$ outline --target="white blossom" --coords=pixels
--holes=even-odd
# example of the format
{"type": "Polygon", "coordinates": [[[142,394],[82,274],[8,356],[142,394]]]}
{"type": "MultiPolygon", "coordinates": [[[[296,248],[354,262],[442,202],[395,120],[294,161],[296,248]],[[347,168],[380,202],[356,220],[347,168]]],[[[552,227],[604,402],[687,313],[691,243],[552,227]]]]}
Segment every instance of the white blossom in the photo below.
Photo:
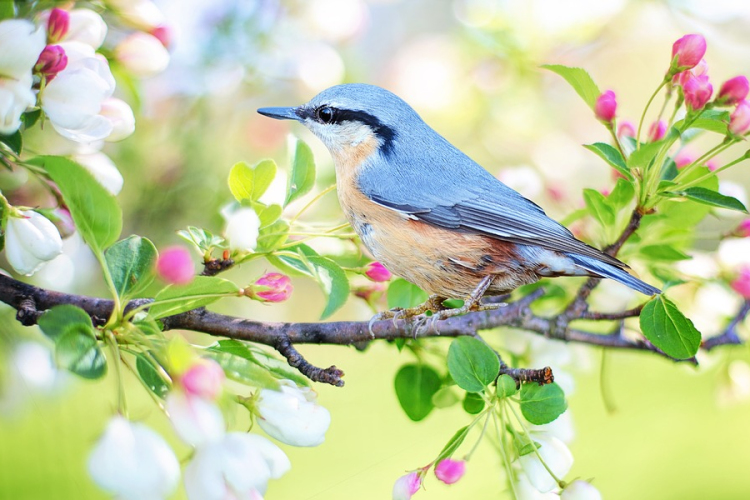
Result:
{"type": "Polygon", "coordinates": [[[112,95],[115,87],[115,81],[105,58],[95,53],[92,47],[83,43],[73,41],[60,43],[68,58],[68,65],[45,87],[42,97],[42,108],[57,132],[64,137],[79,142],[93,142],[107,137],[112,133],[113,127],[111,121],[100,114],[103,102],[112,95]]]}
{"type": "Polygon", "coordinates": [[[118,195],[123,186],[124,182],[123,177],[112,160],[105,154],[99,151],[93,150],[73,155],[73,159],[82,166],[88,170],[101,185],[114,195],[118,195]]]}
{"type": "Polygon", "coordinates": [[[23,341],[14,346],[10,351],[7,366],[0,388],[0,414],[10,415],[22,408],[26,401],[35,394],[50,396],[60,393],[68,379],[67,372],[58,370],[55,364],[52,351],[39,342],[23,341]]]}
{"type": "Polygon", "coordinates": [[[576,480],[569,484],[563,491],[560,496],[560,500],[602,500],[602,495],[595,487],[586,481],[576,480]]]}
{"type": "Polygon", "coordinates": [[[185,487],[189,500],[218,500],[241,499],[256,500],[265,492],[269,479],[278,479],[290,469],[291,465],[288,459],[281,449],[262,436],[237,432],[230,432],[217,441],[199,447],[190,463],[185,468],[185,487]]]}
{"type": "Polygon", "coordinates": [[[5,240],[6,257],[9,263],[18,273],[29,276],[41,268],[43,264],[62,253],[62,239],[55,225],[40,213],[30,211],[18,211],[18,215],[11,214],[7,222],[5,240]]]}
{"type": "Polygon", "coordinates": [[[330,413],[316,402],[317,396],[313,390],[307,387],[298,387],[291,381],[283,380],[279,391],[266,389],[261,390],[260,397],[256,407],[259,415],[258,423],[263,430],[271,436],[282,442],[293,446],[308,447],[317,446],[323,442],[331,420],[330,413]]]}
{"type": "Polygon", "coordinates": [[[35,27],[34,23],[24,20],[12,19],[0,22],[0,134],[10,134],[18,130],[21,124],[20,117],[27,108],[35,104],[36,98],[32,90],[32,69],[45,46],[46,36],[44,29],[35,27]]]}
{"type": "Polygon", "coordinates": [[[193,395],[188,394],[180,390],[173,390],[167,396],[165,404],[168,415],[178,436],[185,442],[194,446],[199,446],[220,440],[225,432],[225,423],[220,409],[215,402],[193,395]]]}
{"type": "Polygon", "coordinates": [[[225,236],[229,242],[230,247],[237,250],[252,251],[256,248],[260,225],[260,219],[253,209],[245,207],[241,207],[233,211],[223,210],[222,214],[225,218],[227,222],[225,232],[225,236]]]}
{"type": "MultiPolygon", "coordinates": [[[[530,438],[540,446],[537,451],[546,465],[555,475],[559,479],[563,479],[573,465],[573,457],[570,451],[564,443],[558,439],[543,432],[530,431],[530,438]]],[[[518,461],[532,486],[542,493],[546,493],[557,487],[557,483],[542,463],[536,453],[532,452],[519,457],[518,461]]]]}
{"type": "Polygon", "coordinates": [[[0,77],[13,80],[20,80],[30,73],[39,56],[46,45],[46,33],[42,27],[37,27],[29,21],[20,19],[8,19],[0,22],[0,77]]]}
{"type": "Polygon", "coordinates": [[[107,2],[120,16],[126,23],[136,28],[148,31],[164,24],[167,21],[164,15],[152,0],[107,0],[107,2]]]}
{"type": "Polygon", "coordinates": [[[69,12],[69,18],[70,22],[68,31],[62,41],[66,42],[73,41],[83,43],[97,50],[102,44],[106,36],[108,29],[106,24],[100,15],[93,11],[88,9],[74,9],[69,12]]]}
{"type": "Polygon", "coordinates": [[[115,57],[120,64],[133,74],[139,77],[146,78],[157,74],[163,71],[168,66],[170,58],[168,51],[157,38],[147,33],[139,32],[134,32],[117,45],[115,49],[115,57]]]}
{"type": "Polygon", "coordinates": [[[88,468],[90,475],[99,486],[122,500],[154,500],[167,498],[175,489],[180,473],[180,467],[173,451],[161,436],[143,424],[129,421],[121,416],[115,416],[109,423],[103,435],[97,443],[89,457],[88,468]]]}
{"type": "Polygon", "coordinates": [[[110,97],[102,102],[100,114],[110,121],[112,128],[112,132],[105,139],[109,142],[115,142],[124,139],[132,134],[135,130],[135,118],[131,107],[124,101],[120,99],[110,97]]]}

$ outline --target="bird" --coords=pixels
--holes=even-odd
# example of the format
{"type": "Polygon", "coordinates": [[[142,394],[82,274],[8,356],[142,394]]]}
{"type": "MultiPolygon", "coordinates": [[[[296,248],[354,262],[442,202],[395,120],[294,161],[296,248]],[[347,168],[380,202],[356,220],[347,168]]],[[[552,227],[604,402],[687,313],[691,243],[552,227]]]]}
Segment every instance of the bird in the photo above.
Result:
{"type": "Polygon", "coordinates": [[[440,310],[439,320],[483,307],[480,302],[484,295],[504,295],[519,287],[548,277],[583,276],[612,279],[648,296],[662,293],[659,289],[640,280],[628,272],[628,266],[616,258],[579,240],[565,227],[546,215],[541,207],[506,185],[430,127],[409,104],[393,93],[378,86],[361,83],[335,85],[321,92],[305,104],[294,107],[263,107],[257,113],[271,118],[297,121],[309,129],[327,148],[333,160],[339,201],[346,218],[368,251],[390,271],[430,293],[430,299],[420,308],[415,308],[414,314],[440,310]],[[447,299],[464,299],[464,306],[450,310],[441,305],[447,299]]]}

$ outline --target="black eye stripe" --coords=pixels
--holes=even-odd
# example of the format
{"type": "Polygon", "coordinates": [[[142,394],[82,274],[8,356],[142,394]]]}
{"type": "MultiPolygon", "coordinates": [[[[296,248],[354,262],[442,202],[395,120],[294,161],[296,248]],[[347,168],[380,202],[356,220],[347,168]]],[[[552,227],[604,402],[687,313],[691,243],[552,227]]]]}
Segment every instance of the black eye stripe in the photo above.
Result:
{"type": "Polygon", "coordinates": [[[383,145],[382,149],[385,154],[390,154],[397,134],[395,130],[382,122],[375,116],[365,111],[336,108],[336,107],[323,105],[313,110],[307,111],[305,115],[323,124],[341,124],[347,122],[355,122],[364,124],[371,128],[375,134],[379,138],[383,141],[383,145]],[[325,120],[321,115],[322,110],[330,110],[331,113],[330,120],[325,120]]]}

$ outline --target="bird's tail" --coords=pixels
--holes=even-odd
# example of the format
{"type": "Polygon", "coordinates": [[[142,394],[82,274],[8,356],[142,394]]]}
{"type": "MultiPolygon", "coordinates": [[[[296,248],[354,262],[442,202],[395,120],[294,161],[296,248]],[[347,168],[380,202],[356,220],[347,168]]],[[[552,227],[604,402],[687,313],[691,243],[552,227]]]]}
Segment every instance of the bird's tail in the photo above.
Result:
{"type": "Polygon", "coordinates": [[[628,273],[627,270],[591,257],[571,253],[566,255],[572,259],[575,264],[588,271],[597,277],[610,278],[646,295],[660,294],[661,290],[646,283],[628,273]]]}

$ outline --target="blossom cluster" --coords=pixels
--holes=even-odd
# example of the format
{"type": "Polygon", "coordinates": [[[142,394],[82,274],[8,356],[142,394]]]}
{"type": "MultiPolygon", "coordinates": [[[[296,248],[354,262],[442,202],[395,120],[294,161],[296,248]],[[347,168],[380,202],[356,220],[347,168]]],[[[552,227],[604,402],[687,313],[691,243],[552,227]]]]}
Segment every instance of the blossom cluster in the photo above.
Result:
{"type": "MultiPolygon", "coordinates": [[[[135,115],[129,104],[115,96],[116,84],[110,64],[115,64],[136,77],[148,77],[164,70],[169,62],[167,47],[169,32],[164,17],[151,0],[125,1],[110,0],[105,13],[117,19],[128,28],[114,38],[119,40],[113,48],[107,43],[109,27],[102,15],[88,8],[77,8],[72,1],[63,8],[54,8],[30,14],[28,19],[7,19],[0,22],[0,136],[24,135],[36,126],[44,131],[42,151],[54,153],[61,149],[82,165],[112,194],[117,195],[123,186],[123,178],[111,159],[101,151],[105,141],[112,142],[127,138],[135,131],[135,115]]],[[[61,237],[54,225],[42,213],[23,207],[12,207],[2,198],[8,209],[6,252],[8,263],[20,274],[31,275],[62,252],[61,237]]],[[[22,152],[0,149],[6,164],[15,162],[22,152]]]]}

